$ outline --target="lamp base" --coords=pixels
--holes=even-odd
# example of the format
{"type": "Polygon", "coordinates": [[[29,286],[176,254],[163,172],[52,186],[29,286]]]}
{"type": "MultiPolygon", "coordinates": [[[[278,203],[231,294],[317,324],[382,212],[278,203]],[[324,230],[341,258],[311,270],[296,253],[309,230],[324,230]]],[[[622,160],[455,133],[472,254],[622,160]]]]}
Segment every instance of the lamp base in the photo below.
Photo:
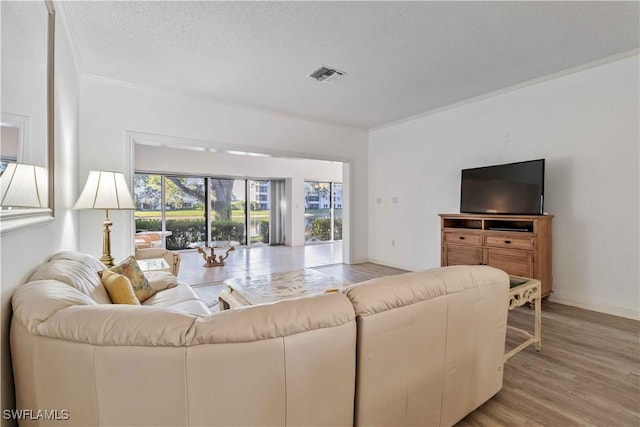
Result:
{"type": "Polygon", "coordinates": [[[109,227],[114,224],[109,220],[108,214],[108,210],[104,210],[106,211],[106,217],[103,223],[104,228],[103,233],[103,253],[100,261],[104,263],[108,267],[114,266],[113,262],[114,258],[111,255],[110,250],[111,246],[110,241],[110,231],[109,227]]]}
{"type": "Polygon", "coordinates": [[[114,265],[114,258],[109,255],[105,254],[103,254],[103,255],[100,259],[100,261],[108,267],[113,267],[114,265]]]}

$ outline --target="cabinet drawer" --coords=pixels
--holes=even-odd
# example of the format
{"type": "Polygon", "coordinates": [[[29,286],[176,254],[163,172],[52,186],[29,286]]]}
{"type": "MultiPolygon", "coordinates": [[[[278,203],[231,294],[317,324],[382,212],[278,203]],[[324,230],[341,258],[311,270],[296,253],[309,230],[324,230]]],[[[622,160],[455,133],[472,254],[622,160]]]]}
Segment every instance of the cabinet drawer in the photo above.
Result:
{"type": "Polygon", "coordinates": [[[482,235],[480,234],[460,232],[445,232],[445,242],[450,243],[455,243],[475,245],[482,245],[482,235]]]}
{"type": "Polygon", "coordinates": [[[533,253],[529,251],[517,251],[500,249],[486,248],[486,264],[504,271],[511,275],[526,277],[534,277],[533,253]]]}
{"type": "Polygon", "coordinates": [[[529,236],[500,235],[499,235],[486,235],[486,246],[507,248],[514,249],[523,249],[528,250],[533,249],[533,245],[534,237],[529,235],[529,236]]]}

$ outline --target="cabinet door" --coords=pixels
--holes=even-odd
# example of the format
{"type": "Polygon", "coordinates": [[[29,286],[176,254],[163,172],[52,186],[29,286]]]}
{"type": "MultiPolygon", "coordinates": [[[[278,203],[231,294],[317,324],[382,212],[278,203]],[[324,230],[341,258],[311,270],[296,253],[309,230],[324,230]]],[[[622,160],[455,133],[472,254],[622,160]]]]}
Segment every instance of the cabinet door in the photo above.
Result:
{"type": "Polygon", "coordinates": [[[443,266],[460,265],[478,265],[482,263],[482,247],[455,245],[444,245],[443,250],[443,266]]]}
{"type": "Polygon", "coordinates": [[[515,250],[505,250],[501,249],[487,248],[486,253],[485,264],[502,270],[511,275],[524,276],[522,277],[534,278],[533,253],[532,251],[515,250]]]}

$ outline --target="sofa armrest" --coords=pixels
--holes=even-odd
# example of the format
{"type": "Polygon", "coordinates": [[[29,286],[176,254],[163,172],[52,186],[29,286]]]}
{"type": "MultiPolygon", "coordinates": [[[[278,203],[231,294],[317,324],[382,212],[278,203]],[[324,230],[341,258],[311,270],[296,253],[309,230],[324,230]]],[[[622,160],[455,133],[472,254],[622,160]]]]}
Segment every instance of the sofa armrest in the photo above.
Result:
{"type": "Polygon", "coordinates": [[[135,258],[138,259],[164,258],[171,267],[172,269],[172,273],[176,276],[178,276],[181,261],[181,257],[178,252],[172,251],[162,248],[141,248],[135,250],[135,258]]]}

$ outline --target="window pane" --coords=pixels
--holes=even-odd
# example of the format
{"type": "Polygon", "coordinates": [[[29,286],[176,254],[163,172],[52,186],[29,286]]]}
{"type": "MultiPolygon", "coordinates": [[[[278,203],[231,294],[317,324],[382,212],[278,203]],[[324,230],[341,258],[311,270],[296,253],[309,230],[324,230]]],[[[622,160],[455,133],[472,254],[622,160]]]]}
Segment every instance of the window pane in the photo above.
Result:
{"type": "Polygon", "coordinates": [[[210,178],[211,222],[211,236],[210,240],[231,240],[240,242],[242,244],[246,244],[245,188],[245,180],[240,180],[210,178]]]}
{"type": "Polygon", "coordinates": [[[331,232],[331,195],[329,182],[325,182],[305,181],[305,242],[329,241],[332,239],[331,232]]]}
{"type": "Polygon", "coordinates": [[[249,181],[250,219],[250,244],[268,244],[269,242],[270,186],[270,182],[267,180],[254,181],[254,180],[249,181]]]}
{"type": "Polygon", "coordinates": [[[135,220],[136,232],[147,231],[162,231],[161,202],[161,175],[138,174],[134,174],[134,202],[136,207],[135,216],[135,220]]]}
{"type": "Polygon", "coordinates": [[[167,249],[186,249],[191,244],[205,240],[206,236],[204,178],[200,178],[180,176],[166,176],[165,181],[165,203],[166,229],[172,233],[166,240],[167,249]]]}

